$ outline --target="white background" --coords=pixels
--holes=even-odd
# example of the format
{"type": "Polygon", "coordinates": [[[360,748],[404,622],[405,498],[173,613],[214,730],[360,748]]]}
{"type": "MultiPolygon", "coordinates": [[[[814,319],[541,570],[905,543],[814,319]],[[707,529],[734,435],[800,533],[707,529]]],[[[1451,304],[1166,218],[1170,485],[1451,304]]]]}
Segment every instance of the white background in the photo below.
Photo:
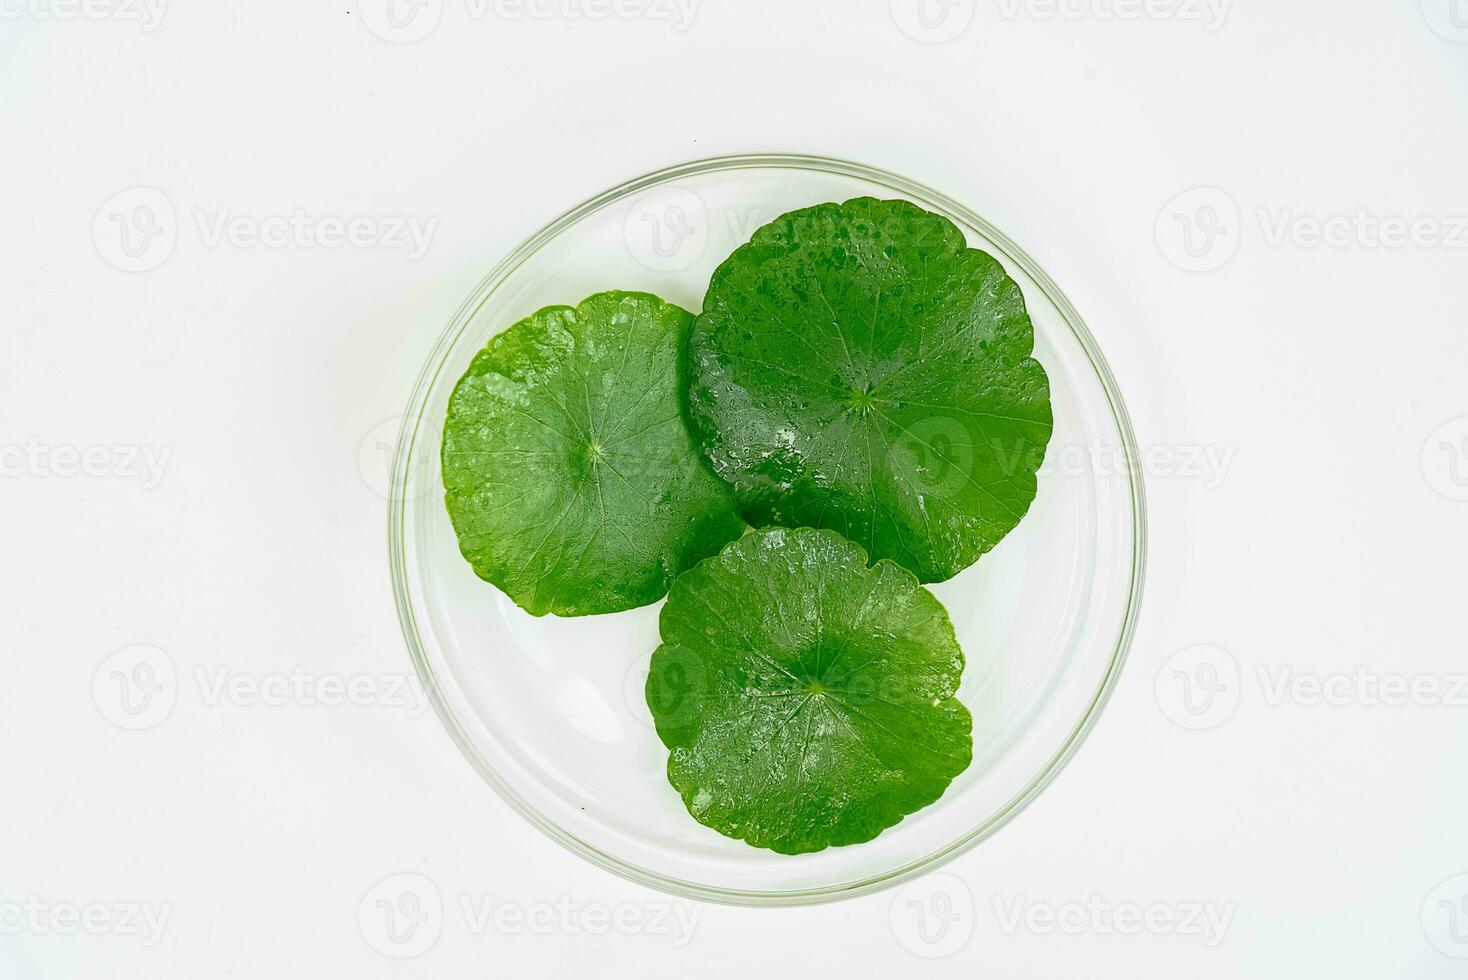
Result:
{"type": "Polygon", "coordinates": [[[532,0],[526,5],[433,0],[395,33],[380,1],[177,3],[165,10],[109,0],[0,0],[0,652],[0,848],[0,977],[639,977],[893,976],[922,970],[955,977],[1461,977],[1467,973],[1468,811],[1468,693],[1460,691],[1468,514],[1468,338],[1463,318],[1468,265],[1468,4],[1454,1],[1064,0],[932,0],[925,23],[904,0],[709,0],[681,7],[532,0]],[[624,882],[561,850],[510,811],[467,767],[433,716],[402,705],[395,684],[408,669],[387,585],[383,452],[420,364],[445,321],[490,265],[553,214],[625,178],[684,159],[755,149],[818,152],[881,165],[949,192],[1016,238],[1068,290],[1112,363],[1152,462],[1149,589],[1131,660],[1112,704],[1070,769],[1012,825],[935,876],[904,889],[822,908],[774,911],[692,906],[624,882]],[[330,246],[302,231],[270,245],[211,232],[223,218],[247,230],[299,211],[309,223],[366,217],[357,245],[330,246]],[[423,926],[410,941],[384,931],[378,899],[400,903],[417,894],[423,926]],[[422,255],[373,236],[397,216],[432,228],[422,255]],[[162,693],[135,715],[117,700],[142,663],[162,693]],[[328,705],[332,681],[356,681],[360,703],[328,705]],[[1226,931],[1186,922],[1197,908],[1227,919],[1226,931]],[[1133,906],[1153,924],[1119,930],[1133,906]],[[167,918],[151,932],[133,907],[167,918]]]}

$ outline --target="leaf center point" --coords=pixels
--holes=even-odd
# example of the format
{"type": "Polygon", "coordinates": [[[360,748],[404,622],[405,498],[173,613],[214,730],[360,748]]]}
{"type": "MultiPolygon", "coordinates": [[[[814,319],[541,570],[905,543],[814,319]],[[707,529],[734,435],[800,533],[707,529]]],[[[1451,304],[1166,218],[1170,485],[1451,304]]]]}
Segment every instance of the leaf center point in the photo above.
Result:
{"type": "Polygon", "coordinates": [[[865,415],[871,412],[875,407],[876,399],[870,387],[854,388],[848,396],[848,402],[852,410],[859,415],[865,415]]]}

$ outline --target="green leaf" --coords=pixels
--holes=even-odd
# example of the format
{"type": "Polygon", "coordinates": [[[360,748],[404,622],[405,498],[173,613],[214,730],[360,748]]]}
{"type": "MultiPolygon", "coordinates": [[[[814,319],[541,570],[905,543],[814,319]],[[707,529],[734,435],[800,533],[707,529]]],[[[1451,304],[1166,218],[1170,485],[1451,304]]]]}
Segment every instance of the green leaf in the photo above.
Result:
{"type": "Polygon", "coordinates": [[[607,292],[589,297],[577,307],[547,307],[495,336],[475,358],[450,397],[442,454],[447,506],[464,555],[479,576],[495,584],[530,614],[572,616],[619,611],[653,602],[665,595],[673,578],[742,533],[743,526],[726,487],[708,469],[691,440],[682,414],[679,357],[693,316],[647,293],[607,292]]]}
{"type": "Polygon", "coordinates": [[[1023,518],[1037,491],[1035,478],[1052,431],[1048,378],[1032,354],[1034,332],[1019,288],[994,258],[967,245],[955,224],[906,202],[863,198],[789,213],[761,228],[717,270],[690,339],[690,423],[716,472],[729,481],[750,524],[829,527],[864,545],[872,557],[896,560],[927,582],[946,580],[992,549],[1023,518]]]}
{"type": "Polygon", "coordinates": [[[972,760],[971,717],[955,695],[965,661],[943,605],[906,570],[886,561],[869,568],[863,548],[829,530],[772,528],[747,535],[676,580],[660,617],[662,644],[653,654],[646,694],[660,737],[671,751],[667,775],[694,818],[720,833],[789,855],[863,842],[936,800],[972,760]]]}

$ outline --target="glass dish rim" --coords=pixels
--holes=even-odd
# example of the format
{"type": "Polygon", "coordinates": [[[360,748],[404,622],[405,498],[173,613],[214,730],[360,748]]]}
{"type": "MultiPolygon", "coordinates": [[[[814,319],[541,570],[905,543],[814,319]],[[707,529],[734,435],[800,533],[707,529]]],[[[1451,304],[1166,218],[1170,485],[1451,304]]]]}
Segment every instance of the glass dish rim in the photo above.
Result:
{"type": "Polygon", "coordinates": [[[1078,311],[1055,283],[1020,246],[972,210],[935,189],[875,166],[819,155],[769,152],[714,156],[661,168],[617,185],[574,206],[538,230],[491,269],[455,313],[430,352],[413,388],[393,456],[388,513],[389,564],[400,627],[417,674],[437,715],[471,766],[515,811],[555,841],[594,864],[635,883],[693,900],[748,907],[786,907],[818,904],[862,896],[894,886],[939,868],[993,835],[1027,807],[1063,770],[1093,728],[1116,686],[1133,639],[1142,596],[1147,550],[1145,493],[1132,424],[1113,374],[1078,311]],[[1107,668],[1084,714],[1043,767],[1006,804],[967,833],[934,852],[898,868],[842,884],[778,891],[726,889],[653,872],[602,850],[571,833],[522,799],[480,754],[439,689],[413,609],[405,544],[405,523],[415,447],[429,395],[455,343],[482,306],[514,272],[538,250],[580,220],[613,203],[670,180],[726,171],[770,167],[797,168],[869,181],[949,212],[982,232],[1031,277],[1051,301],[1082,348],[1102,387],[1121,441],[1132,506],[1132,566],[1125,610],[1107,668]]]}

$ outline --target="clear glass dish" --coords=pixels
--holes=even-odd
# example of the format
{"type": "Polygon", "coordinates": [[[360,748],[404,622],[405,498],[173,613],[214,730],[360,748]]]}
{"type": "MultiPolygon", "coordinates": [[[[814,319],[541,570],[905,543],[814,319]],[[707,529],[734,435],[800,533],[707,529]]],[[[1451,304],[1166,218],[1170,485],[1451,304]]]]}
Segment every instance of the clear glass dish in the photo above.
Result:
{"type": "Polygon", "coordinates": [[[488,274],[454,317],[429,357],[411,399],[395,454],[390,510],[390,559],[396,602],[407,645],[436,711],[477,772],[531,823],[584,857],[634,881],[694,899],[749,905],[796,905],[843,899],[887,887],[937,867],[996,832],[1041,791],[1072,756],[1107,701],[1127,652],[1140,599],[1145,550],[1143,491],[1129,419],[1110,372],[1080,317],[1049,277],[1007,237],[953,199],[898,176],[858,164],[810,156],[747,155],[697,161],[634,179],[575,208],[540,230],[488,274]],[[658,604],[608,617],[533,619],[473,574],[461,557],[444,507],[437,455],[448,394],[472,357],[492,335],[545,305],[576,302],[599,289],[647,290],[697,312],[713,269],[759,225],[791,209],[866,195],[907,199],[951,218],[975,246],[998,258],[1024,291],[1036,330],[1036,355],[1050,373],[1055,432],[1031,513],[999,547],[953,580],[932,587],[952,615],[968,663],[959,695],[974,716],[975,760],[939,801],[867,843],[793,857],[750,847],[695,823],[664,776],[665,755],[642,697],[649,655],[658,643],[658,604]]]}

